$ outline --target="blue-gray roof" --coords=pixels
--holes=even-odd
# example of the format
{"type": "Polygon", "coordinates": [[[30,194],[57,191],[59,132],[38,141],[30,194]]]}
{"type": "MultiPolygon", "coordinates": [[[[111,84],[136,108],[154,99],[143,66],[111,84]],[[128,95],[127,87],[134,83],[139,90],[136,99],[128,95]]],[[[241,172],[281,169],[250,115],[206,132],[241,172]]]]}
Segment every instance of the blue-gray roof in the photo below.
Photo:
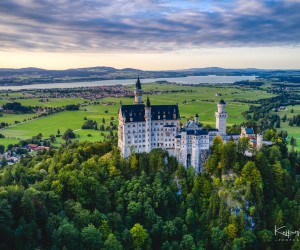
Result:
{"type": "Polygon", "coordinates": [[[246,128],[246,134],[254,134],[254,133],[252,128],[246,128]]]}
{"type": "MultiPolygon", "coordinates": [[[[180,117],[179,110],[177,105],[151,105],[151,119],[154,120],[169,120],[180,119],[180,117]]],[[[133,105],[123,105],[120,107],[120,111],[125,119],[125,122],[140,122],[145,121],[145,105],[143,104],[137,104],[133,105]]]]}
{"type": "Polygon", "coordinates": [[[189,135],[208,135],[208,131],[206,129],[202,129],[198,130],[200,129],[195,130],[193,129],[188,129],[184,128],[180,130],[182,131],[180,132],[186,132],[188,136],[189,135]]]}

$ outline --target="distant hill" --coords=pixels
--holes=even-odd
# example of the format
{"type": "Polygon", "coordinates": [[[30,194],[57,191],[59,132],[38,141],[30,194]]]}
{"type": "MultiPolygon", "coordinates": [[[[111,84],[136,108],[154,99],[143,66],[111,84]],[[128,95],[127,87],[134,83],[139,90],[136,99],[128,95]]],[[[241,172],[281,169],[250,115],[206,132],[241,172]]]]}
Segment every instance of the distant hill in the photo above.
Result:
{"type": "Polygon", "coordinates": [[[248,75],[265,76],[300,75],[300,70],[268,70],[251,68],[241,69],[228,69],[216,67],[199,68],[195,68],[179,70],[151,71],[147,71],[131,68],[118,69],[111,67],[105,67],[100,67],[78,68],[62,70],[49,70],[31,67],[18,69],[8,68],[0,68],[0,85],[12,86],[15,85],[23,85],[39,83],[49,83],[64,82],[85,81],[109,80],[118,79],[125,79],[136,78],[138,75],[142,78],[158,78],[179,77],[192,76],[215,75],[248,75]]]}

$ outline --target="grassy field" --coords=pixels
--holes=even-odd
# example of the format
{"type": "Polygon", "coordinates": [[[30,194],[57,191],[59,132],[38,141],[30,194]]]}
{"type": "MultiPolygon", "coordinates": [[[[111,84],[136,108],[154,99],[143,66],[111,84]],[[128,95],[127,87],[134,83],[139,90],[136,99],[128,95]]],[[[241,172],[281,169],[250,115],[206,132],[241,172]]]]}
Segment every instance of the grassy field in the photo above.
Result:
{"type": "Polygon", "coordinates": [[[23,122],[25,118],[26,120],[35,116],[37,115],[35,114],[9,114],[3,113],[2,117],[1,115],[0,118],[0,122],[7,122],[7,123],[12,125],[15,124],[15,121],[23,122]]]}
{"type": "MultiPolygon", "coordinates": [[[[192,91],[194,92],[189,92],[179,93],[181,92],[171,93],[166,95],[166,99],[173,98],[180,98],[177,100],[181,101],[185,100],[185,96],[189,98],[201,100],[208,100],[206,99],[217,101],[221,99],[221,98],[225,99],[229,101],[236,99],[253,100],[264,98],[268,98],[274,96],[274,94],[266,93],[268,92],[260,90],[244,89],[240,89],[231,85],[214,85],[204,86],[206,85],[198,86],[186,86],[178,85],[156,84],[143,84],[143,91],[179,91],[183,89],[192,91]],[[216,92],[222,95],[220,96],[216,96],[216,92]]],[[[130,88],[133,90],[133,87],[130,88]]]]}
{"type": "MultiPolygon", "coordinates": [[[[200,122],[204,124],[209,124],[215,127],[215,112],[217,109],[217,102],[223,98],[227,103],[228,118],[227,125],[239,124],[245,121],[241,113],[249,108],[249,104],[246,103],[234,102],[235,99],[253,100],[263,98],[267,98],[273,95],[260,90],[246,90],[240,89],[230,86],[226,87],[219,85],[213,87],[207,86],[185,86],[161,84],[143,84],[143,89],[145,92],[150,91],[171,91],[167,93],[149,96],[152,104],[174,104],[178,103],[183,124],[197,113],[200,115],[200,122]],[[217,92],[222,96],[215,96],[217,92]]],[[[95,141],[103,139],[100,131],[90,130],[81,130],[85,118],[97,121],[98,125],[102,125],[102,118],[106,121],[105,126],[109,125],[112,116],[114,119],[114,124],[117,124],[117,114],[121,101],[125,104],[133,104],[134,98],[115,98],[111,97],[100,100],[100,104],[83,106],[79,111],[64,111],[53,115],[32,120],[3,129],[0,132],[7,138],[0,140],[2,144],[16,143],[19,139],[26,139],[41,133],[46,139],[51,134],[56,135],[58,128],[62,133],[69,128],[74,130],[78,140],[86,140],[95,141]],[[106,105],[107,102],[112,102],[114,105],[106,105]]],[[[71,104],[84,103],[84,100],[79,98],[49,98],[50,102],[40,102],[35,98],[30,99],[16,99],[24,105],[37,106],[45,106],[49,107],[60,106],[71,104]]],[[[16,120],[21,122],[35,115],[22,115],[4,114],[0,121],[4,121],[13,124],[16,120]]],[[[58,138],[57,144],[61,142],[61,138],[58,138]]],[[[143,97],[145,101],[147,95],[145,93],[143,97]]],[[[15,97],[19,95],[14,93],[15,97]]],[[[2,100],[0,104],[6,101],[2,100]]]]}
{"type": "MultiPolygon", "coordinates": [[[[21,124],[0,130],[0,133],[4,134],[6,137],[18,140],[22,139],[26,139],[41,133],[44,137],[48,137],[52,134],[56,135],[58,128],[62,133],[69,128],[75,130],[76,135],[80,135],[79,140],[83,140],[87,139],[92,140],[103,139],[100,135],[100,131],[90,130],[80,130],[84,122],[84,118],[96,120],[98,124],[102,124],[102,119],[105,118],[105,125],[109,124],[111,117],[117,118],[116,117],[118,107],[117,106],[89,105],[78,111],[65,111],[48,116],[29,121],[21,124]],[[87,137],[88,133],[92,135],[92,137],[87,137]]],[[[117,124],[117,120],[113,120],[114,124],[117,124]]]]}
{"type": "Polygon", "coordinates": [[[14,144],[12,145],[17,144],[18,144],[19,140],[18,139],[10,138],[0,138],[0,144],[5,146],[6,149],[9,144],[14,144]]]}
{"type": "Polygon", "coordinates": [[[289,123],[288,119],[296,115],[300,114],[300,105],[295,105],[297,106],[288,106],[287,105],[286,110],[277,112],[278,116],[279,114],[281,118],[286,114],[287,116],[287,120],[286,122],[282,122],[281,120],[281,127],[280,129],[288,131],[288,142],[292,136],[297,139],[297,149],[300,150],[300,127],[292,126],[294,127],[292,127],[288,125],[289,123]],[[293,108],[294,112],[292,114],[291,111],[293,108]]]}
{"type": "MultiPolygon", "coordinates": [[[[42,102],[38,101],[42,98],[29,98],[27,99],[16,99],[12,101],[16,102],[20,102],[23,106],[31,106],[36,107],[34,106],[47,107],[60,107],[65,106],[69,104],[79,104],[84,103],[85,100],[81,98],[48,98],[49,101],[47,102],[42,102]]],[[[0,100],[0,105],[2,105],[10,101],[6,99],[2,100],[0,100]]]]}

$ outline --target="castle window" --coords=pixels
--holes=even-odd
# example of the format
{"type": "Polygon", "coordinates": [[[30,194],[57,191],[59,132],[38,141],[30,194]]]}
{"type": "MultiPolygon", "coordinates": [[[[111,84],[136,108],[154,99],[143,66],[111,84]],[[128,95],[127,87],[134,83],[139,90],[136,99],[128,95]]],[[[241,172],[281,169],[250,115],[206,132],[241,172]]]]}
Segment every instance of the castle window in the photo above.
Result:
{"type": "Polygon", "coordinates": [[[132,126],[135,127],[135,125],[132,126]]]}

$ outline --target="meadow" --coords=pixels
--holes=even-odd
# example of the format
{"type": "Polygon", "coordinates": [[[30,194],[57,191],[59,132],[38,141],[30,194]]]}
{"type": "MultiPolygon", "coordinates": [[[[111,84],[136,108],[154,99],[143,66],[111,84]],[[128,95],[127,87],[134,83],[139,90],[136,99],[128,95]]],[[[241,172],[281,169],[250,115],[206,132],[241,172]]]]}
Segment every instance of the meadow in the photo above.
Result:
{"type": "MultiPolygon", "coordinates": [[[[38,98],[21,99],[21,94],[17,93],[8,93],[17,98],[16,100],[27,106],[60,107],[69,104],[86,104],[77,111],[65,111],[43,117],[33,120],[27,120],[36,114],[3,114],[0,120],[12,124],[16,121],[20,121],[20,124],[13,125],[0,131],[6,138],[0,139],[0,144],[8,145],[22,139],[27,139],[40,133],[47,139],[51,134],[57,135],[57,129],[62,133],[70,128],[75,131],[76,136],[76,140],[88,140],[93,141],[102,140],[101,131],[81,129],[85,119],[91,119],[97,121],[99,127],[102,123],[102,119],[105,119],[105,126],[108,126],[113,116],[113,123],[117,125],[117,115],[121,100],[123,104],[133,104],[134,98],[121,98],[109,97],[98,100],[99,104],[90,104],[90,100],[86,100],[79,98],[49,98],[49,102],[39,102],[38,98]],[[23,122],[25,118],[27,121],[23,122]]],[[[248,110],[250,104],[241,102],[233,101],[237,99],[248,101],[275,96],[262,90],[244,89],[231,85],[214,85],[192,86],[161,84],[155,84],[143,84],[143,90],[145,92],[143,96],[144,101],[148,95],[152,104],[178,104],[180,112],[182,123],[184,123],[189,119],[193,118],[196,113],[200,116],[200,122],[207,125],[215,126],[215,112],[217,109],[217,103],[220,99],[224,99],[227,103],[228,118],[227,125],[240,124],[246,121],[241,112],[248,110]],[[165,92],[162,94],[157,94],[160,90],[165,92]],[[155,90],[156,94],[152,94],[155,90]]],[[[56,144],[62,143],[62,139],[58,138],[56,144]]],[[[8,101],[1,99],[0,104],[8,101]]],[[[128,87],[133,89],[133,85],[128,87]]],[[[4,94],[2,98],[7,98],[4,94]]]]}
{"type": "MultiPolygon", "coordinates": [[[[102,123],[102,119],[105,118],[105,125],[109,124],[111,117],[116,117],[116,113],[117,107],[112,108],[110,107],[105,107],[105,110],[103,105],[98,105],[98,107],[94,106],[86,106],[82,109],[78,111],[65,111],[44,117],[39,118],[32,120],[13,126],[0,130],[0,133],[4,134],[6,138],[0,139],[0,143],[3,144],[5,140],[10,138],[18,140],[30,138],[40,133],[46,138],[52,134],[56,135],[59,129],[62,133],[68,129],[73,129],[76,135],[79,135],[78,140],[84,140],[88,139],[94,141],[103,139],[100,135],[101,131],[91,130],[80,130],[84,122],[84,118],[95,120],[100,124],[102,123]],[[92,135],[92,137],[87,137],[88,133],[92,135]],[[107,110],[107,113],[104,112],[107,110]]],[[[118,123],[115,119],[114,123],[118,123]]]]}
{"type": "MultiPolygon", "coordinates": [[[[44,102],[39,101],[42,99],[47,99],[45,98],[25,98],[27,99],[21,98],[20,98],[13,99],[14,102],[18,102],[22,104],[24,106],[28,106],[37,107],[35,106],[47,108],[53,107],[51,108],[57,107],[61,107],[65,106],[69,104],[80,104],[84,103],[84,99],[80,98],[46,98],[50,101],[44,102]]],[[[12,101],[7,99],[4,99],[0,100],[0,105],[2,105],[6,103],[12,101]]]]}
{"type": "Polygon", "coordinates": [[[285,130],[288,131],[288,140],[289,142],[292,135],[295,139],[296,137],[297,145],[295,148],[296,148],[300,150],[300,127],[292,126],[294,127],[289,126],[289,118],[293,117],[295,115],[299,115],[300,113],[300,105],[295,105],[297,106],[287,106],[285,110],[277,112],[281,119],[285,114],[287,117],[286,123],[281,121],[281,130],[285,130]],[[293,108],[294,112],[292,114],[291,111],[293,108]]]}

